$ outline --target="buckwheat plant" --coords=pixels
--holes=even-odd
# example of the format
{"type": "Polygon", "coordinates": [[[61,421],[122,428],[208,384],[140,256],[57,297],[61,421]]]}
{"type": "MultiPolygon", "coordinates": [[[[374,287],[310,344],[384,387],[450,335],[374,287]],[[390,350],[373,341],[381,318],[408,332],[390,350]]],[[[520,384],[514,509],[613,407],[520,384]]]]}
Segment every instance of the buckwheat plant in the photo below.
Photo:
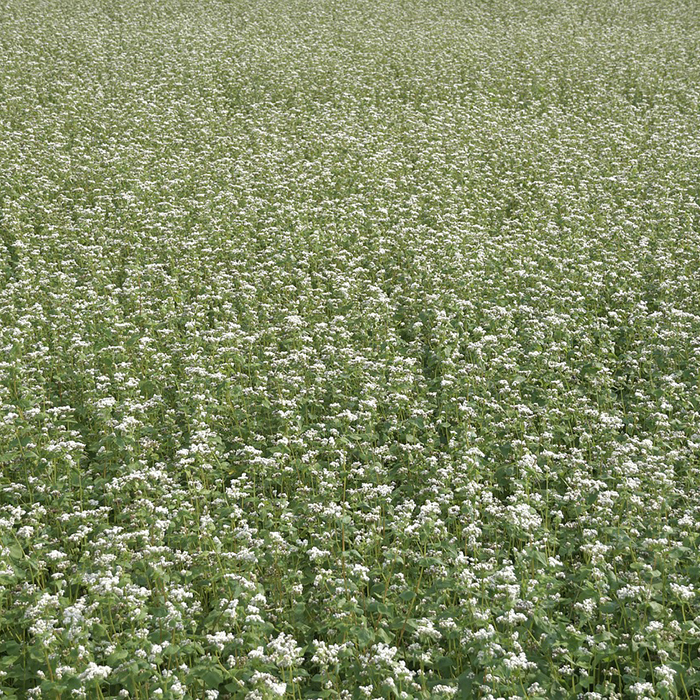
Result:
{"type": "Polygon", "coordinates": [[[4,0],[0,5],[0,698],[176,700],[365,699],[686,699],[700,697],[700,17],[696,0],[4,0]]]}

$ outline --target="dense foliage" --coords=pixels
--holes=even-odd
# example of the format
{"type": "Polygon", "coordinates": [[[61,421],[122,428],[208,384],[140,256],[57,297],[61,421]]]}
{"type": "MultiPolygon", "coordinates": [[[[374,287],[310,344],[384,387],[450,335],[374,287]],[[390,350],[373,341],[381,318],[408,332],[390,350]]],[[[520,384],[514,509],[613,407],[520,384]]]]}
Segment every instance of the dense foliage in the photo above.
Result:
{"type": "Polygon", "coordinates": [[[4,698],[511,698],[693,698],[700,694],[700,59],[700,11],[693,0],[11,0],[0,8],[0,695],[4,698]]]}

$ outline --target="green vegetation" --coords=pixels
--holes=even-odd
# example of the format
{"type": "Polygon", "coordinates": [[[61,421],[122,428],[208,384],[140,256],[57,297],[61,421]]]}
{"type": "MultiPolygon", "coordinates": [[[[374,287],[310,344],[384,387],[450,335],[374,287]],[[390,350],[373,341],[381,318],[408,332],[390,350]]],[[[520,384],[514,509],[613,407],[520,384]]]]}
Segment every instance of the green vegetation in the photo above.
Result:
{"type": "Polygon", "coordinates": [[[7,0],[0,9],[0,698],[269,699],[700,698],[700,9],[694,0],[7,0]]]}

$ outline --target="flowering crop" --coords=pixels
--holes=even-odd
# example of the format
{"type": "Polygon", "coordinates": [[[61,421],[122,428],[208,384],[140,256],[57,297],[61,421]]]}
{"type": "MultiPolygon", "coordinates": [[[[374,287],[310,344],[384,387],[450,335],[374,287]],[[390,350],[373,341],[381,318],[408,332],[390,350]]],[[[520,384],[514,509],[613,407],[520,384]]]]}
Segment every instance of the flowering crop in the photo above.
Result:
{"type": "Polygon", "coordinates": [[[693,0],[5,0],[0,18],[0,698],[320,699],[537,698],[700,698],[700,15],[693,0]]]}

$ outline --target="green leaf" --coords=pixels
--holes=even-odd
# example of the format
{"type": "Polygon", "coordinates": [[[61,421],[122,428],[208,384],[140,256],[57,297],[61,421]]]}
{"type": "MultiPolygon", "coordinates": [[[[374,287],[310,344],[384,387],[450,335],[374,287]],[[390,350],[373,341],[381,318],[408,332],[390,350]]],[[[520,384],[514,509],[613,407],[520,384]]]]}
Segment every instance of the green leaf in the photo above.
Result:
{"type": "Polygon", "coordinates": [[[211,689],[218,689],[223,680],[223,673],[216,667],[211,667],[207,668],[200,668],[195,671],[196,675],[208,685],[211,689]]]}

